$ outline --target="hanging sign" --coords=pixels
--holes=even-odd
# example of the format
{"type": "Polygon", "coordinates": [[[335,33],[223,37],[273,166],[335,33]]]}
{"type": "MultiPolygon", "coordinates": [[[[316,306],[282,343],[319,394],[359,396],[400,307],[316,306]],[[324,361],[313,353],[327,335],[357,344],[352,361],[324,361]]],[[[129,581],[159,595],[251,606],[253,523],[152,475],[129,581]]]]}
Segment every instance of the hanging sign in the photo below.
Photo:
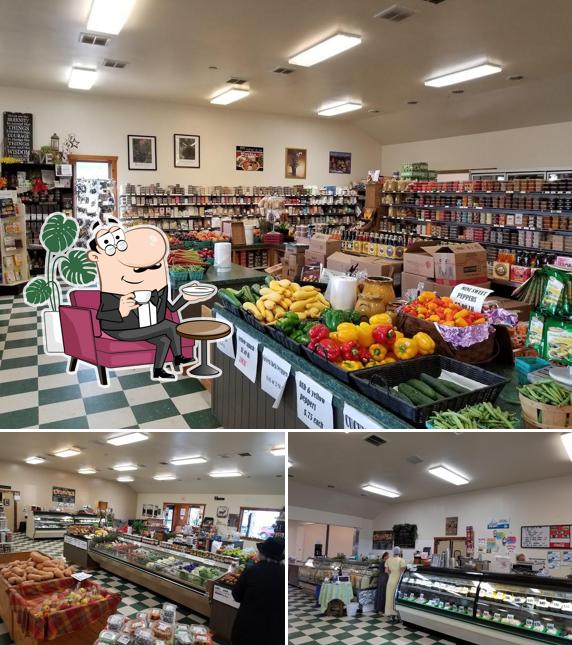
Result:
{"type": "MultiPolygon", "coordinates": [[[[233,333],[224,338],[217,341],[216,345],[218,349],[224,354],[231,358],[235,359],[235,352],[234,348],[233,333]]],[[[215,318],[220,320],[225,323],[231,325],[229,321],[217,311],[215,313],[215,318]]]]}
{"type": "Polygon", "coordinates": [[[76,493],[75,489],[71,489],[62,487],[58,487],[54,486],[52,489],[52,502],[68,504],[75,504],[75,497],[76,493]]]}
{"type": "Polygon", "coordinates": [[[4,112],[3,128],[4,150],[4,156],[18,159],[23,162],[27,162],[30,154],[33,148],[33,115],[30,113],[4,112]]]}
{"type": "Polygon", "coordinates": [[[301,372],[296,372],[295,376],[296,380],[297,402],[297,416],[307,427],[317,429],[333,429],[334,422],[332,401],[333,397],[331,393],[305,374],[301,372]]]}
{"type": "Polygon", "coordinates": [[[253,384],[256,380],[258,361],[258,342],[248,334],[239,329],[236,334],[237,346],[236,350],[235,367],[245,375],[253,384]]]}
{"type": "Polygon", "coordinates": [[[343,421],[345,430],[362,429],[382,429],[382,426],[360,411],[346,403],[345,402],[343,410],[343,421]]]}
{"type": "Polygon", "coordinates": [[[291,369],[290,363],[280,357],[270,349],[264,347],[262,355],[262,362],[261,385],[262,390],[271,396],[274,400],[273,408],[278,408],[280,404],[290,373],[291,369]]]}
{"type": "Polygon", "coordinates": [[[460,284],[455,286],[451,294],[450,298],[455,302],[461,306],[472,311],[481,312],[485,300],[493,291],[493,290],[466,284],[460,284]]]}

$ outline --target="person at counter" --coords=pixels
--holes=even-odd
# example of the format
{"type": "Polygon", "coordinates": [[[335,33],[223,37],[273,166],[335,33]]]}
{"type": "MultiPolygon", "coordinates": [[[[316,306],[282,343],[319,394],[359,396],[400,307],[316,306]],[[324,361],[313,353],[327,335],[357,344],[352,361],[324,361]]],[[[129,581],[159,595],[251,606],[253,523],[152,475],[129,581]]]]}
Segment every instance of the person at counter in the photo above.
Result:
{"type": "Polygon", "coordinates": [[[283,539],[270,537],[266,541],[257,544],[258,551],[256,564],[246,568],[232,590],[233,599],[240,604],[232,632],[232,645],[283,645],[285,629],[285,569],[283,564],[285,543],[283,539]]]}
{"type": "Polygon", "coordinates": [[[406,568],[406,564],[399,547],[393,548],[393,556],[387,559],[385,563],[385,570],[389,576],[385,593],[386,594],[385,613],[391,623],[398,622],[398,617],[395,608],[395,599],[396,591],[401,575],[406,568]]]}
{"type": "Polygon", "coordinates": [[[386,589],[389,578],[389,576],[385,568],[385,564],[389,557],[389,552],[385,551],[382,556],[380,568],[380,572],[378,578],[376,597],[376,604],[375,608],[377,613],[383,614],[385,610],[386,600],[386,589]]]}

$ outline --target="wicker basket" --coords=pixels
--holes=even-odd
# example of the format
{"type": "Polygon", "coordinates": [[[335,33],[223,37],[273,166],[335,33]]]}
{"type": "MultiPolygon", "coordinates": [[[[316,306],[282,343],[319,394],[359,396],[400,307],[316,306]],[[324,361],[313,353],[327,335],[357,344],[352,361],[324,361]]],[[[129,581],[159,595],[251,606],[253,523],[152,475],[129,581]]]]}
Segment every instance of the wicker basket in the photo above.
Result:
{"type": "Polygon", "coordinates": [[[455,348],[449,343],[445,341],[433,323],[425,320],[416,318],[408,314],[403,313],[399,313],[397,317],[396,327],[408,337],[413,337],[416,333],[421,332],[427,333],[434,341],[436,345],[435,353],[455,359],[470,364],[481,364],[491,362],[497,355],[499,351],[496,342],[496,333],[494,328],[486,340],[465,348],[455,348]]]}
{"type": "Polygon", "coordinates": [[[523,412],[523,419],[527,425],[535,428],[558,429],[563,429],[572,428],[572,406],[567,406],[559,407],[541,403],[527,398],[520,394],[518,394],[523,412]]]}

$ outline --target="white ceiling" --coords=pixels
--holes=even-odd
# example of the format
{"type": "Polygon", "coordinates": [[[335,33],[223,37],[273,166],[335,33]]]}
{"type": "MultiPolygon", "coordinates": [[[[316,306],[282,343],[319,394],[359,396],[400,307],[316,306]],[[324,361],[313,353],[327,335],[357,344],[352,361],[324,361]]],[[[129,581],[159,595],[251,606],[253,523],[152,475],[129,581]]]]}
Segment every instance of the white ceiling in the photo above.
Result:
{"type": "Polygon", "coordinates": [[[397,0],[397,4],[416,11],[412,17],[398,24],[372,17],[395,2],[391,0],[264,0],[219,0],[210,3],[193,0],[139,0],[123,31],[104,48],[79,44],[78,36],[86,27],[91,0],[0,0],[0,85],[65,90],[70,66],[100,64],[105,56],[129,62],[126,70],[101,69],[93,94],[167,100],[202,106],[233,76],[248,80],[253,94],[229,109],[312,117],[322,105],[347,99],[363,101],[366,110],[335,118],[352,122],[382,143],[402,142],[570,120],[572,111],[572,51],[569,46],[569,32],[572,21],[572,1],[563,0],[446,0],[437,6],[425,0],[397,0]],[[298,68],[290,77],[271,73],[274,67],[287,64],[287,58],[339,30],[363,36],[362,45],[311,68],[298,68]],[[463,95],[451,95],[451,88],[426,88],[423,80],[485,58],[504,67],[502,74],[462,84],[463,95]],[[507,81],[510,74],[523,74],[524,81],[507,81]],[[380,109],[378,116],[367,113],[368,107],[380,109]],[[419,101],[418,105],[406,105],[412,99],[419,101]]]}
{"type": "MultiPolygon", "coordinates": [[[[95,475],[85,475],[86,480],[92,477],[115,481],[119,475],[132,475],[136,480],[129,484],[136,492],[176,493],[277,494],[284,494],[284,458],[272,455],[269,451],[274,446],[284,445],[284,433],[212,432],[165,433],[161,432],[148,433],[149,440],[120,447],[110,445],[105,442],[105,438],[127,433],[2,433],[1,461],[23,464],[26,457],[39,456],[46,458],[47,462],[31,467],[39,469],[47,468],[65,472],[75,472],[84,466],[98,469],[95,475]],[[167,463],[173,458],[200,455],[208,459],[208,463],[189,466],[172,466],[167,463]],[[240,470],[245,476],[231,479],[214,479],[207,475],[212,470],[240,470]],[[53,456],[53,451],[70,447],[81,448],[82,454],[76,457],[64,458],[53,456]],[[120,473],[112,470],[112,465],[121,463],[136,463],[139,467],[138,471],[120,473]],[[153,479],[154,474],[166,472],[177,474],[177,480],[160,482],[153,479]],[[250,457],[239,457],[244,452],[252,453],[250,457]]],[[[0,460],[0,482],[2,479],[2,464],[0,460]]]]}
{"type": "Polygon", "coordinates": [[[519,432],[515,433],[465,433],[461,434],[424,432],[420,433],[378,431],[374,433],[388,442],[376,448],[363,440],[371,433],[289,433],[289,459],[294,465],[289,470],[289,505],[297,506],[364,517],[375,517],[383,505],[437,497],[549,478],[572,475],[572,464],[565,451],[558,433],[519,432]],[[428,473],[429,467],[445,465],[470,479],[469,485],[454,486],[428,473]],[[361,485],[368,481],[401,493],[401,497],[393,500],[359,490],[361,485]],[[424,459],[422,463],[412,464],[407,459],[414,456],[424,459]]]}

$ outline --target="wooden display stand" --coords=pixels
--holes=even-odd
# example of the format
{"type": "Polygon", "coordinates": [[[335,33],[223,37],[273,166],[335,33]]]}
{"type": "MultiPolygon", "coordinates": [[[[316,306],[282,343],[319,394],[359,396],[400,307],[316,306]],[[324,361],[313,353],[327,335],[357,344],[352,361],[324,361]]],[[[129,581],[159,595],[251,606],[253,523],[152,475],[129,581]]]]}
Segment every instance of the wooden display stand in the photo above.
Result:
{"type": "Polygon", "coordinates": [[[231,642],[232,631],[238,610],[239,604],[232,597],[232,592],[230,587],[215,582],[210,593],[211,603],[211,613],[209,625],[217,638],[231,642]]]}
{"type": "Polygon", "coordinates": [[[14,620],[12,637],[17,645],[40,645],[46,643],[53,645],[77,645],[81,643],[93,643],[97,642],[99,634],[106,627],[107,618],[114,612],[110,611],[80,630],[64,635],[52,640],[40,640],[24,634],[19,624],[14,620]]]}
{"type": "Polygon", "coordinates": [[[25,208],[19,199],[17,191],[0,191],[0,200],[12,200],[15,210],[15,214],[7,217],[0,217],[0,256],[2,277],[0,281],[0,287],[14,288],[26,283],[30,277],[30,273],[28,261],[25,208]],[[8,239],[14,239],[16,243],[15,248],[7,247],[8,239]],[[19,226],[19,233],[8,232],[10,226],[19,226]],[[17,258],[21,264],[15,265],[17,258]],[[14,278],[9,278],[10,274],[14,274],[14,278]]]}
{"type": "MultiPolygon", "coordinates": [[[[0,575],[0,619],[7,627],[9,635],[13,637],[13,620],[12,613],[10,608],[8,590],[10,586],[4,578],[0,575]]],[[[0,564],[4,564],[18,560],[24,560],[29,558],[31,554],[31,550],[26,552],[21,552],[0,554],[0,564]]]]}

